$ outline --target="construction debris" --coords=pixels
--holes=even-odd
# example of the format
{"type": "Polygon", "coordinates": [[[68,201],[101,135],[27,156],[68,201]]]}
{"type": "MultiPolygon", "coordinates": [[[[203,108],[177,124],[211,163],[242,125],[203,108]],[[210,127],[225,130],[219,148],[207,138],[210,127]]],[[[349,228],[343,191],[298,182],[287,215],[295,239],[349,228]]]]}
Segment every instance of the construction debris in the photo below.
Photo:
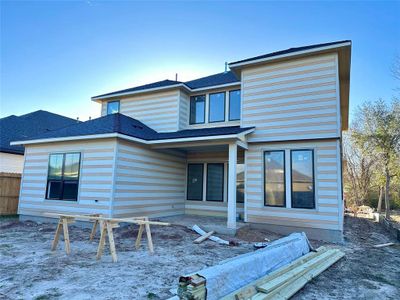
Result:
{"type": "Polygon", "coordinates": [[[270,243],[267,247],[226,260],[214,266],[204,269],[193,274],[182,276],[179,281],[179,285],[178,294],[181,299],[206,299],[202,296],[206,294],[208,300],[220,299],[226,295],[235,291],[269,273],[281,267],[286,265],[308,253],[310,250],[308,239],[304,233],[295,233],[288,236],[270,243]]]}
{"type": "Polygon", "coordinates": [[[207,239],[212,235],[216,232],[215,231],[211,231],[207,233],[206,234],[201,236],[194,241],[194,243],[200,243],[207,239]]]}
{"type": "Polygon", "coordinates": [[[225,300],[268,299],[288,299],[307,284],[309,281],[317,276],[344,256],[344,253],[337,249],[330,249],[323,247],[319,247],[316,252],[311,252],[303,256],[289,264],[276,270],[269,274],[222,298],[225,300]]]}
{"type": "MultiPolygon", "coordinates": [[[[210,235],[208,238],[209,239],[220,244],[229,245],[230,245],[230,242],[222,239],[218,237],[210,235]]],[[[207,233],[197,225],[195,225],[192,227],[192,231],[193,230],[202,236],[207,235],[207,233]]]]}
{"type": "Polygon", "coordinates": [[[395,243],[391,242],[389,243],[379,244],[372,246],[375,248],[381,248],[391,246],[397,245],[395,243]]]}
{"type": "Polygon", "coordinates": [[[178,293],[179,298],[183,300],[197,300],[206,299],[206,281],[204,277],[194,274],[195,275],[187,276],[188,277],[182,276],[179,280],[179,286],[177,291],[178,293]]]}

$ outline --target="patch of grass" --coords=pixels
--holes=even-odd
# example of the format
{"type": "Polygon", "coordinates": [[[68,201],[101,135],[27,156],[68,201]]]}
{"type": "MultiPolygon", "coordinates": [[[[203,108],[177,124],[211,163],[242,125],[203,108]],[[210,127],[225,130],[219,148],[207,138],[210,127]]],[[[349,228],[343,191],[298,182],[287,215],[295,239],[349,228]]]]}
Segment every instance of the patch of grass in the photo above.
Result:
{"type": "Polygon", "coordinates": [[[147,299],[159,299],[159,297],[155,294],[151,292],[147,294],[147,299]]]}

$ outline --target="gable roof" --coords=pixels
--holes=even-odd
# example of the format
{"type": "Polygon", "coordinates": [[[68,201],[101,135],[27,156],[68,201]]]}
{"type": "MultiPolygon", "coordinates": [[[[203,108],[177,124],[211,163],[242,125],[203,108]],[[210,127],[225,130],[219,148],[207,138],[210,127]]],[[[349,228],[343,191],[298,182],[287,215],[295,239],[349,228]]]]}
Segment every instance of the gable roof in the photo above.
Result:
{"type": "Polygon", "coordinates": [[[134,87],[109,93],[104,94],[93,97],[92,98],[92,99],[96,98],[105,97],[111,97],[117,95],[123,94],[127,94],[140,91],[156,89],[160,88],[164,88],[176,86],[181,86],[182,82],[178,81],[166,80],[162,80],[164,81],[160,81],[152,83],[134,87]]]}
{"type": "Polygon", "coordinates": [[[229,71],[225,72],[224,72],[208,76],[193,80],[185,82],[185,86],[186,85],[192,89],[196,89],[208,87],[213,86],[217,86],[232,83],[240,83],[236,76],[233,72],[229,71]]]}
{"type": "Polygon", "coordinates": [[[126,95],[135,93],[152,91],[161,89],[178,88],[183,88],[190,92],[190,91],[198,89],[229,84],[234,83],[240,83],[235,74],[230,71],[226,71],[228,72],[224,72],[208,76],[185,82],[166,80],[156,82],[127,89],[117,91],[96,96],[92,97],[92,100],[96,100],[101,99],[126,95]]]}
{"type": "Polygon", "coordinates": [[[332,46],[335,46],[346,43],[351,43],[351,41],[349,40],[342,40],[344,41],[339,41],[326,43],[316,44],[305,46],[289,48],[284,50],[277,51],[266,54],[253,57],[233,62],[229,63],[229,66],[232,67],[239,64],[249,63],[255,61],[261,60],[263,59],[276,57],[289,54],[293,54],[304,51],[309,50],[314,50],[320,48],[332,46]]]}
{"type": "Polygon", "coordinates": [[[20,116],[11,115],[0,119],[0,152],[24,155],[24,146],[15,145],[11,146],[9,142],[17,140],[23,140],[39,134],[53,130],[73,124],[77,124],[77,120],[42,110],[40,110],[20,116]]]}
{"type": "Polygon", "coordinates": [[[39,140],[44,143],[48,139],[59,139],[60,141],[64,138],[79,137],[86,138],[90,136],[102,135],[115,133],[124,135],[146,141],[151,141],[171,139],[176,139],[202,137],[238,134],[254,128],[252,127],[242,128],[239,126],[233,126],[184,130],[173,132],[160,133],[152,129],[141,122],[128,116],[119,113],[115,113],[84,122],[77,123],[57,130],[45,132],[38,135],[23,139],[17,141],[28,141],[39,140]]]}

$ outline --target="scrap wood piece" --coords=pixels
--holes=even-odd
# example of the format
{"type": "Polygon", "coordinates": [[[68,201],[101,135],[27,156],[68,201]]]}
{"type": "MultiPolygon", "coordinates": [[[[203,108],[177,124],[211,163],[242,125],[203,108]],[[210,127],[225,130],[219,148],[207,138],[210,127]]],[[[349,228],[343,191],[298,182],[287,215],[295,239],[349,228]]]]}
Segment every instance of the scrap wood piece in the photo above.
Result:
{"type": "Polygon", "coordinates": [[[375,248],[381,248],[391,246],[397,245],[395,243],[391,242],[389,243],[379,244],[372,246],[375,248]]]}
{"type": "MultiPolygon", "coordinates": [[[[210,235],[212,236],[208,237],[211,240],[220,244],[229,245],[230,245],[230,242],[222,239],[218,237],[210,235]]],[[[206,232],[197,225],[195,225],[192,227],[192,231],[193,230],[202,236],[207,234],[206,232]]]]}
{"type": "Polygon", "coordinates": [[[198,244],[209,238],[209,237],[215,233],[215,231],[211,231],[205,234],[206,235],[201,235],[200,237],[195,240],[194,239],[194,243],[198,244]]]}

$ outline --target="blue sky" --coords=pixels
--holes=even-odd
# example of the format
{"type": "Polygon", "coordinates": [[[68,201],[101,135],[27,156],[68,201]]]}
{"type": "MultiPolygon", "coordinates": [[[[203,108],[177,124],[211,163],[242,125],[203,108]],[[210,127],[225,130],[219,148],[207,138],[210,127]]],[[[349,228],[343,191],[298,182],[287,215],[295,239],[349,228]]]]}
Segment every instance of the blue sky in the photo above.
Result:
{"type": "Polygon", "coordinates": [[[394,95],[396,83],[389,72],[396,55],[400,55],[400,2],[185,2],[99,2],[95,1],[19,2],[1,1],[1,89],[0,116],[17,115],[40,109],[47,110],[83,120],[100,115],[100,106],[90,100],[91,96],[146,83],[166,79],[174,79],[177,72],[179,80],[184,81],[224,71],[224,63],[291,47],[348,39],[353,40],[351,79],[351,111],[364,100],[389,99],[394,95]]]}

